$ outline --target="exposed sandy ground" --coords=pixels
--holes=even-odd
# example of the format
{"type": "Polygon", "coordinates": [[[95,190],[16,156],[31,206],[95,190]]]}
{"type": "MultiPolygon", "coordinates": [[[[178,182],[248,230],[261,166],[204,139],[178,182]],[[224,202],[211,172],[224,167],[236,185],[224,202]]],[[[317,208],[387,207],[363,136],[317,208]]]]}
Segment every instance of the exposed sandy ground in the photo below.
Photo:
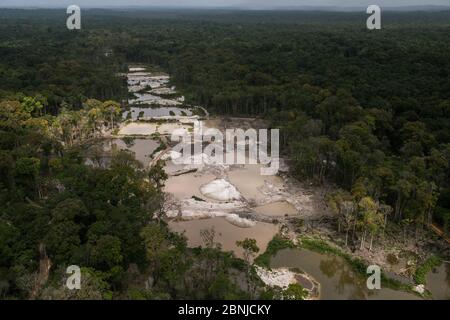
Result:
{"type": "Polygon", "coordinates": [[[192,196],[196,196],[202,199],[203,195],[200,190],[201,186],[210,182],[214,180],[216,176],[209,174],[204,175],[200,175],[193,173],[177,176],[173,176],[169,178],[166,182],[164,191],[174,195],[177,199],[181,200],[191,198],[192,196]]]}
{"type": "Polygon", "coordinates": [[[295,207],[286,201],[278,201],[257,207],[253,210],[258,213],[263,214],[270,216],[286,216],[295,215],[299,214],[295,207]]]}
{"type": "Polygon", "coordinates": [[[193,127],[189,124],[173,123],[147,123],[131,122],[127,123],[121,127],[118,133],[119,136],[129,136],[144,135],[148,136],[155,133],[159,133],[163,135],[171,135],[174,130],[179,129],[183,129],[188,131],[193,127]]]}

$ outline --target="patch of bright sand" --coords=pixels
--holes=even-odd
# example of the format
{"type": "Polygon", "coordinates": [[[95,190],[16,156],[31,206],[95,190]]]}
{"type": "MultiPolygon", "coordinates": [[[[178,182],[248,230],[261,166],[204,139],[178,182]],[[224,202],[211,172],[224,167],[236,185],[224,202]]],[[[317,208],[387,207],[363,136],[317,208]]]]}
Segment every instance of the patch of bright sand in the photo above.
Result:
{"type": "Polygon", "coordinates": [[[161,134],[168,135],[172,134],[173,131],[177,129],[183,129],[188,130],[193,127],[187,124],[171,123],[160,123],[162,124],[154,123],[141,123],[131,122],[122,127],[119,132],[119,135],[151,135],[154,133],[158,132],[161,134]]]}

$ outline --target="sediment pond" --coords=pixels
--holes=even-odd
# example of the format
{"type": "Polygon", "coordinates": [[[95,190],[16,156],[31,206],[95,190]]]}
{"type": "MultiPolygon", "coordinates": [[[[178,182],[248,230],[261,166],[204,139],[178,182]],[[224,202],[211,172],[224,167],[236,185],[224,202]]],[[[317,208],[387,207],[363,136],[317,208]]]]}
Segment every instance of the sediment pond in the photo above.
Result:
{"type": "Polygon", "coordinates": [[[427,274],[426,280],[426,284],[427,288],[432,294],[434,299],[443,300],[450,300],[450,262],[445,262],[439,266],[435,268],[427,274]]]}
{"type": "Polygon", "coordinates": [[[214,180],[216,176],[209,174],[204,175],[200,175],[194,173],[190,173],[177,176],[171,176],[166,182],[164,191],[173,195],[178,199],[181,200],[195,196],[201,199],[203,196],[200,191],[200,187],[205,184],[214,180]]]}
{"type": "Polygon", "coordinates": [[[330,254],[323,254],[304,249],[283,249],[276,254],[271,260],[271,268],[280,268],[284,267],[291,268],[297,268],[307,273],[320,283],[320,299],[331,300],[359,299],[388,300],[416,300],[421,299],[417,295],[401,291],[394,290],[387,288],[382,288],[379,290],[368,290],[366,284],[366,279],[353,272],[349,264],[342,258],[338,256],[330,254]]]}
{"type": "Polygon", "coordinates": [[[188,245],[192,247],[204,246],[200,233],[201,230],[209,230],[213,229],[215,232],[215,241],[220,244],[223,251],[233,251],[235,255],[241,258],[243,257],[243,250],[236,245],[236,241],[244,240],[246,238],[255,239],[261,253],[265,251],[267,247],[267,245],[278,232],[278,226],[270,223],[257,222],[254,227],[245,228],[239,227],[232,224],[222,217],[215,217],[217,218],[201,219],[186,221],[170,221],[169,226],[174,232],[184,233],[188,240],[188,245]]]}
{"type": "Polygon", "coordinates": [[[115,138],[117,139],[106,139],[99,144],[101,145],[96,145],[87,152],[87,156],[86,163],[89,165],[93,165],[108,166],[113,150],[127,150],[133,153],[136,159],[145,167],[151,160],[150,155],[159,147],[159,142],[149,138],[132,138],[125,142],[124,140],[115,138]]]}
{"type": "Polygon", "coordinates": [[[266,175],[261,175],[260,169],[263,167],[259,164],[248,164],[243,167],[235,169],[228,172],[228,177],[230,181],[238,190],[248,201],[254,201],[259,202],[264,200],[265,196],[259,189],[264,186],[266,180],[276,186],[282,186],[282,179],[275,175],[270,176],[266,175]]]}
{"type": "Polygon", "coordinates": [[[298,212],[294,206],[289,203],[285,201],[279,201],[267,204],[254,208],[255,212],[266,215],[275,217],[278,216],[289,216],[296,215],[299,213],[298,212]]]}

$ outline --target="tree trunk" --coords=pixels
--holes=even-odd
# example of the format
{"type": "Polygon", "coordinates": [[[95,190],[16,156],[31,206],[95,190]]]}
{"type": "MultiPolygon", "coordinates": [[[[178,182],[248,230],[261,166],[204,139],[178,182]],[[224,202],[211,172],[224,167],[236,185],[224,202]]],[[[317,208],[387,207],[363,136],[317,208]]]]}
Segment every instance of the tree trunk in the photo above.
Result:
{"type": "Polygon", "coordinates": [[[345,243],[346,248],[348,245],[348,238],[349,228],[347,228],[346,232],[345,243]]]}
{"type": "Polygon", "coordinates": [[[403,229],[403,235],[404,241],[406,244],[406,226],[404,226],[403,229]]]}
{"type": "Polygon", "coordinates": [[[361,251],[362,249],[363,251],[365,238],[366,232],[365,230],[361,238],[360,249],[361,251]]]}

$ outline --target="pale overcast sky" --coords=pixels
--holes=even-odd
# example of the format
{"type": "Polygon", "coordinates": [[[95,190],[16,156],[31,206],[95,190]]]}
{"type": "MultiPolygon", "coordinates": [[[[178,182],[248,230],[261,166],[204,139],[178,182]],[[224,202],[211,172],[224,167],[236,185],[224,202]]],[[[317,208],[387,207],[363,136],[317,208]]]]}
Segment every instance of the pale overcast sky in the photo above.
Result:
{"type": "Polygon", "coordinates": [[[371,4],[375,4],[386,7],[428,5],[450,5],[450,0],[316,0],[314,1],[308,0],[216,0],[0,0],[0,7],[34,6],[43,7],[66,7],[71,4],[76,4],[82,7],[100,7],[123,6],[155,6],[178,7],[242,7],[258,9],[270,8],[288,6],[325,6],[356,7],[367,6],[371,4]]]}

